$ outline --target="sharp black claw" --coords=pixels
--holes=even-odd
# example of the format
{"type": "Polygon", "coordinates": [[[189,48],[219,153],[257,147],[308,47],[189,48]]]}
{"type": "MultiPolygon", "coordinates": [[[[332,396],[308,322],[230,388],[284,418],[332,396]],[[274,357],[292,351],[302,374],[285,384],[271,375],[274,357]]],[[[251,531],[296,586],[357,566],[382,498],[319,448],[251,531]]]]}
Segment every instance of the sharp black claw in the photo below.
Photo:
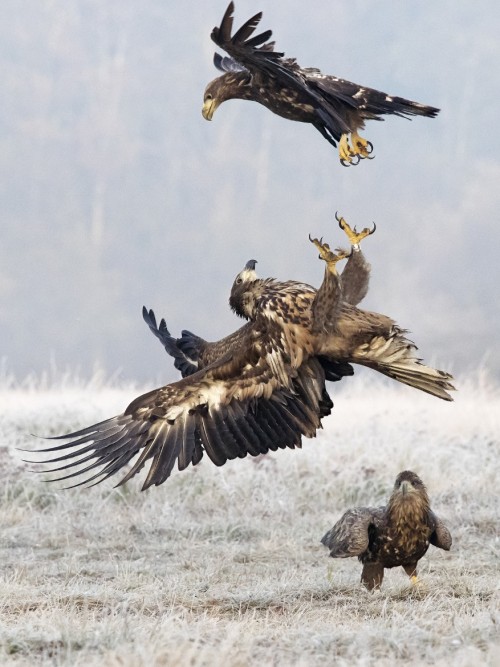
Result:
{"type": "Polygon", "coordinates": [[[366,152],[370,155],[373,151],[373,144],[369,141],[368,140],[366,148],[366,152]],[[368,149],[369,147],[369,151],[368,149]]]}
{"type": "Polygon", "coordinates": [[[370,230],[369,235],[372,235],[376,230],[376,224],[377,223],[373,222],[373,227],[371,231],[370,230]]]}
{"type": "Polygon", "coordinates": [[[357,159],[357,162],[351,161],[352,166],[357,166],[359,164],[360,160],[361,159],[359,154],[357,154],[353,157],[357,159]]]}
{"type": "Polygon", "coordinates": [[[340,162],[342,166],[347,167],[351,166],[352,163],[349,160],[349,162],[344,159],[340,159],[340,162]]]}

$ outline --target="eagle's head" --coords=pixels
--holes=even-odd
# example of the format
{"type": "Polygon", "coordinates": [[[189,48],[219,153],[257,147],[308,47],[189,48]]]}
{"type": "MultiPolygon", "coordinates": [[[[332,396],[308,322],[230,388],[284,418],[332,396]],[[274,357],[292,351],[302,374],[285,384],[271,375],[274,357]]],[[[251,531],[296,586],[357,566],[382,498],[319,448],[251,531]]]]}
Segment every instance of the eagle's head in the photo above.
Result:
{"type": "Polygon", "coordinates": [[[236,277],[232,286],[229,300],[229,304],[231,308],[237,315],[246,319],[252,319],[254,312],[255,302],[259,292],[258,288],[263,281],[256,276],[255,267],[257,261],[252,259],[247,262],[244,268],[236,277]]]}
{"type": "Polygon", "coordinates": [[[229,99],[251,99],[251,91],[249,86],[250,78],[248,72],[228,72],[210,82],[205,89],[202,111],[203,117],[207,120],[212,120],[213,115],[218,106],[229,99]]]}
{"type": "Polygon", "coordinates": [[[426,488],[422,481],[417,474],[411,471],[404,471],[399,473],[396,479],[392,495],[389,501],[389,507],[394,510],[406,513],[410,512],[415,513],[428,512],[430,504],[426,488]]]}

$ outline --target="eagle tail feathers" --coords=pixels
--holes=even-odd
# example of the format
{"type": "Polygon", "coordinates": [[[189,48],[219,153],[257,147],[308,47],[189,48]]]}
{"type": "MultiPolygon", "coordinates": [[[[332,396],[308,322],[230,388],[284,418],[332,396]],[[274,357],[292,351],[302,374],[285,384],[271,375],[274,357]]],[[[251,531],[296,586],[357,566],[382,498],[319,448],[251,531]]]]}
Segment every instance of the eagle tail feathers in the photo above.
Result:
{"type": "Polygon", "coordinates": [[[376,336],[368,343],[358,347],[350,361],[370,367],[391,378],[447,401],[452,401],[453,399],[448,392],[456,389],[451,382],[452,376],[448,373],[425,365],[421,359],[415,356],[414,351],[417,346],[402,335],[403,331],[395,326],[389,339],[383,336],[376,336]]]}
{"type": "Polygon", "coordinates": [[[369,96],[365,104],[364,109],[369,113],[377,115],[383,114],[400,116],[408,119],[414,116],[422,116],[432,118],[436,117],[440,110],[437,108],[423,104],[397,96],[389,96],[374,90],[374,94],[369,96]]]}

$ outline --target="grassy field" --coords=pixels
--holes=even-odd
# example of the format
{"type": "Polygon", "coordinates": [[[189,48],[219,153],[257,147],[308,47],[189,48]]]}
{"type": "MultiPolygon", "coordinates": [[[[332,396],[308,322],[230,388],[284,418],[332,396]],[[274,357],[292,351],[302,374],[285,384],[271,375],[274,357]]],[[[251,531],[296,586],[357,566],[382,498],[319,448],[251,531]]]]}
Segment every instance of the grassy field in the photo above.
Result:
{"type": "Polygon", "coordinates": [[[0,384],[0,508],[1,540],[0,665],[142,666],[263,665],[393,665],[397,663],[466,666],[500,663],[498,572],[498,508],[500,391],[479,377],[467,383],[459,380],[456,402],[451,405],[403,387],[371,381],[362,375],[330,388],[336,405],[317,440],[305,440],[302,450],[281,452],[256,460],[235,461],[219,469],[204,460],[197,468],[174,474],[164,486],[139,493],[140,478],[115,491],[111,483],[85,490],[61,490],[31,472],[14,448],[42,445],[28,434],[58,434],[120,412],[139,390],[60,382],[49,387],[0,384]],[[382,590],[371,595],[359,585],[360,566],[356,559],[332,560],[318,540],[348,506],[382,503],[387,499],[397,472],[411,468],[425,480],[435,511],[446,520],[455,540],[450,553],[431,548],[420,564],[421,587],[412,590],[402,570],[387,571],[382,590]]]}

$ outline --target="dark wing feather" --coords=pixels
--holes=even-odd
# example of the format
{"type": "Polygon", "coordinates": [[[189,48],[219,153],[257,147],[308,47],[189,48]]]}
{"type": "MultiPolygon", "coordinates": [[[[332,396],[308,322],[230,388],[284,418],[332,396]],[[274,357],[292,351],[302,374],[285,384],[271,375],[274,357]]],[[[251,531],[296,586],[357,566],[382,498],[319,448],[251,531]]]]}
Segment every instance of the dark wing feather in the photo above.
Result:
{"type": "Polygon", "coordinates": [[[332,360],[324,356],[320,355],[317,358],[321,364],[325,373],[325,379],[332,382],[338,381],[347,376],[351,376],[355,373],[353,367],[347,362],[338,361],[332,360]]]}
{"type": "MultiPolygon", "coordinates": [[[[259,12],[243,24],[231,38],[231,31],[230,29],[225,37],[229,37],[234,44],[245,43],[255,30],[262,18],[262,12],[259,12]]],[[[257,44],[260,44],[268,39],[272,35],[272,31],[268,30],[265,35],[258,35],[252,38],[252,46],[257,39],[257,44]]],[[[233,6],[233,13],[234,11],[234,4],[233,6]]],[[[248,41],[246,45],[248,46],[248,41]]],[[[232,24],[232,17],[231,22],[232,24]]]]}
{"type": "Polygon", "coordinates": [[[262,453],[279,448],[300,446],[302,436],[312,437],[320,426],[320,420],[325,411],[325,376],[320,363],[313,358],[307,362],[296,372],[286,363],[287,354],[263,331],[257,341],[249,335],[247,343],[221,357],[211,365],[184,379],[138,397],[129,405],[123,414],[64,436],[69,442],[41,450],[62,452],[49,462],[63,464],[52,469],[56,472],[64,471],[63,480],[84,477],[78,484],[98,483],[120,471],[138,454],[138,458],[119,483],[123,483],[136,474],[149,462],[149,470],[142,489],[163,483],[170,475],[177,460],[180,470],[200,462],[204,450],[215,465],[222,465],[229,459],[262,453]],[[280,365],[287,371],[287,385],[274,374],[267,356],[259,356],[260,349],[271,349],[274,362],[281,355],[280,365]]]}
{"type": "Polygon", "coordinates": [[[239,350],[253,324],[248,323],[230,335],[216,342],[209,342],[187,330],[183,330],[180,338],[173,338],[170,334],[164,318],[162,318],[158,327],[154,311],[143,308],[143,317],[152,333],[158,338],[169,355],[174,358],[174,366],[181,372],[182,377],[186,377],[212,364],[228,353],[239,350]]]}
{"type": "MultiPolygon", "coordinates": [[[[187,330],[183,330],[181,338],[175,339],[170,335],[164,318],[161,319],[159,327],[156,323],[156,319],[153,309],[147,310],[144,306],[143,311],[143,318],[152,332],[161,342],[168,354],[174,358],[174,366],[181,371],[182,377],[187,377],[213,363],[228,352],[240,348],[244,339],[252,325],[249,322],[232,334],[216,342],[209,342],[187,330]]],[[[324,371],[326,380],[334,382],[354,373],[352,366],[346,362],[338,362],[319,355],[318,359],[324,371]]],[[[326,392],[326,404],[331,403],[326,392]]],[[[327,411],[321,416],[324,416],[331,413],[327,411]]]]}
{"type": "Polygon", "coordinates": [[[432,521],[434,525],[434,530],[430,537],[430,543],[435,546],[444,550],[450,550],[452,543],[452,537],[448,529],[440,519],[431,511],[430,513],[432,521]]]}
{"type": "Polygon", "coordinates": [[[252,323],[247,323],[235,332],[215,342],[208,342],[189,331],[183,329],[181,338],[177,340],[177,344],[180,350],[187,356],[196,361],[199,369],[205,368],[215,362],[221,357],[230,352],[238,352],[243,344],[246,344],[249,335],[253,327],[252,323]]]}
{"type": "Polygon", "coordinates": [[[385,512],[385,507],[379,508],[359,508],[348,510],[341,518],[323,537],[321,541],[324,545],[330,549],[330,556],[336,558],[342,558],[355,556],[359,556],[367,550],[369,543],[369,529],[372,525],[375,529],[380,525],[383,520],[385,512]]]}
{"type": "MultiPolygon", "coordinates": [[[[231,2],[225,13],[219,28],[213,28],[211,39],[231,57],[232,63],[223,63],[223,59],[217,59],[216,66],[220,66],[225,71],[236,71],[235,63],[239,64],[241,69],[247,70],[259,81],[259,85],[266,87],[270,79],[275,80],[272,87],[276,89],[276,82],[281,90],[290,89],[300,94],[301,103],[308,104],[314,108],[317,119],[315,126],[335,146],[342,133],[351,131],[345,117],[345,107],[356,110],[360,103],[348,95],[341,86],[336,86],[337,78],[323,75],[320,71],[314,68],[302,69],[293,58],[284,58],[284,53],[274,51],[274,43],[268,43],[258,46],[272,35],[272,31],[268,31],[249,39],[261,18],[261,12],[248,21],[231,37],[234,7],[231,2]]],[[[355,91],[358,87],[353,84],[355,91]]]]}
{"type": "Polygon", "coordinates": [[[215,66],[219,71],[226,72],[236,72],[247,71],[246,68],[241,65],[232,58],[228,56],[222,56],[217,52],[215,51],[213,61],[215,66]]]}
{"type": "Polygon", "coordinates": [[[214,27],[211,35],[213,40],[216,41],[216,38],[222,41],[230,41],[233,23],[234,3],[231,1],[226,9],[222,19],[220,27],[214,27]]]}
{"type": "Polygon", "coordinates": [[[249,38],[255,30],[262,16],[261,12],[250,18],[232,37],[231,33],[233,22],[234,5],[231,1],[226,11],[219,27],[215,27],[211,34],[211,39],[245,70],[249,70],[253,74],[274,76],[284,68],[282,74],[285,78],[291,77],[297,85],[298,81],[287,68],[288,61],[282,60],[284,53],[274,51],[274,42],[265,43],[272,35],[272,31],[268,30],[256,36],[249,38]],[[278,69],[272,67],[273,62],[278,69]]]}
{"type": "Polygon", "coordinates": [[[248,20],[232,35],[234,4],[230,2],[221,22],[220,27],[214,27],[210,37],[219,47],[223,49],[246,69],[245,59],[249,56],[264,53],[272,60],[282,57],[283,53],[273,52],[274,43],[266,42],[272,37],[272,30],[267,30],[251,38],[262,17],[262,12],[259,12],[248,20]]]}
{"type": "Polygon", "coordinates": [[[197,357],[191,358],[179,344],[179,340],[172,337],[163,318],[158,327],[153,309],[148,310],[143,306],[142,314],[144,320],[153,334],[160,340],[168,354],[174,358],[174,365],[181,373],[183,377],[191,375],[198,370],[197,357]]]}

